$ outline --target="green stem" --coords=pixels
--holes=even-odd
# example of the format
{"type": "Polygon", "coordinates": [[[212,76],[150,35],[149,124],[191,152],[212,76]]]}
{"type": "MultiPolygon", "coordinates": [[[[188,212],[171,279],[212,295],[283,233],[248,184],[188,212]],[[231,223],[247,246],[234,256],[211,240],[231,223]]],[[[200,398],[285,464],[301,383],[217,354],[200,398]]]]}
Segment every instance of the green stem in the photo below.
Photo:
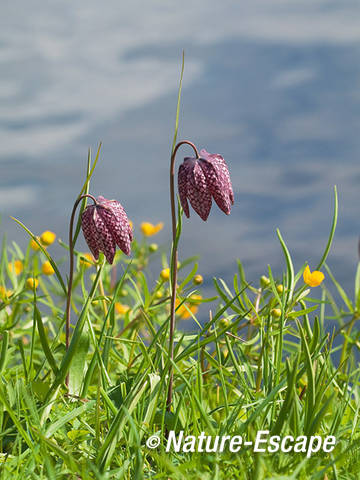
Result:
{"type": "Polygon", "coordinates": [[[166,408],[169,413],[171,411],[173,384],[173,369],[172,362],[174,358],[174,341],[175,319],[176,281],[177,283],[177,261],[178,257],[176,237],[177,226],[175,204],[175,189],[174,185],[175,169],[175,160],[176,154],[180,146],[184,144],[190,145],[193,148],[197,158],[199,158],[199,154],[197,149],[193,143],[185,140],[178,143],[173,150],[171,157],[170,168],[170,194],[171,208],[172,230],[172,255],[171,264],[172,268],[171,283],[171,302],[170,321],[169,344],[169,380],[167,397],[166,408]]]}
{"type": "MultiPolygon", "coordinates": [[[[95,206],[98,203],[95,197],[89,194],[86,194],[79,196],[74,205],[72,212],[70,221],[69,236],[69,259],[70,261],[69,276],[67,293],[66,314],[66,323],[65,327],[66,333],[66,351],[68,350],[70,342],[70,324],[71,302],[71,298],[73,278],[74,264],[74,251],[73,230],[75,215],[77,206],[79,205],[80,201],[87,197],[94,201],[95,206]]],[[[69,379],[67,375],[66,382],[67,386],[69,379]]]]}

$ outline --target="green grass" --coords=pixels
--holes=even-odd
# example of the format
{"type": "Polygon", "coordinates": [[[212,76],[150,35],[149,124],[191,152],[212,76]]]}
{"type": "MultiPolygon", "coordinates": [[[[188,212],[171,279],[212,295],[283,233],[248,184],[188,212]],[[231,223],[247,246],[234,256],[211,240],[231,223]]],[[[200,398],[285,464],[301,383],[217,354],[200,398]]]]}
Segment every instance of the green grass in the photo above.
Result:
{"type": "MultiPolygon", "coordinates": [[[[198,267],[193,259],[182,261],[179,274],[178,313],[190,316],[188,329],[177,328],[174,364],[175,386],[172,413],[166,412],[167,373],[169,368],[168,337],[170,299],[168,281],[152,277],[150,270],[168,267],[167,248],[157,250],[140,233],[134,243],[131,261],[119,251],[111,268],[101,257],[98,263],[86,267],[81,260],[83,253],[76,251],[72,322],[73,329],[69,351],[65,351],[64,320],[66,280],[62,273],[64,259],[52,259],[51,246],[35,251],[29,245],[24,253],[17,244],[3,242],[0,266],[0,330],[0,470],[1,478],[52,479],[138,479],[142,478],[201,479],[327,479],[357,479],[360,471],[358,422],[359,410],[359,366],[355,356],[359,348],[360,267],[355,278],[355,294],[353,300],[344,292],[325,262],[334,234],[337,216],[337,198],[335,190],[335,209],[328,244],[317,268],[325,266],[325,280],[320,287],[309,289],[302,281],[303,267],[295,273],[289,251],[279,231],[278,236],[284,255],[285,270],[281,279],[274,279],[269,265],[266,279],[248,284],[240,261],[230,286],[220,279],[214,279],[215,298],[198,300],[205,322],[199,323],[195,306],[188,298],[201,292],[201,287],[193,283],[198,267]],[[268,430],[275,435],[335,435],[338,443],[331,453],[318,452],[307,458],[304,453],[255,453],[247,446],[237,452],[207,453],[165,452],[167,430],[184,431],[184,435],[241,435],[252,441],[259,430],[268,430]],[[147,437],[155,434],[161,437],[161,445],[153,451],[146,446],[147,437]],[[51,277],[41,273],[41,264],[47,260],[57,269],[51,277]],[[26,279],[35,276],[39,282],[37,289],[27,289],[26,279]],[[23,263],[23,271],[16,275],[13,264],[17,259],[23,263]],[[68,390],[64,382],[68,373],[70,378],[68,390]]],[[[61,242],[66,254],[67,245],[61,242]]]]}

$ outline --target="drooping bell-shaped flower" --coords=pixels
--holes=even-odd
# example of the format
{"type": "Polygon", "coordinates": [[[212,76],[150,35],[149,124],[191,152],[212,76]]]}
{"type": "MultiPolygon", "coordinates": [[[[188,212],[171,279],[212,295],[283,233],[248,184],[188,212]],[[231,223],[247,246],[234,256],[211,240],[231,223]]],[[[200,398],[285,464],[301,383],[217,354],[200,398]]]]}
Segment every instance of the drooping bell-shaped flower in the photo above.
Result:
{"type": "Polygon", "coordinates": [[[234,202],[234,197],[228,167],[223,157],[218,154],[210,154],[204,148],[200,152],[200,158],[190,157],[186,157],[179,168],[178,175],[178,186],[180,201],[185,214],[189,219],[190,213],[187,199],[189,200],[192,207],[205,222],[210,212],[213,198],[220,209],[228,215],[234,202]]]}
{"type": "Polygon", "coordinates": [[[99,251],[103,252],[108,262],[112,265],[116,249],[116,245],[128,256],[131,251],[131,242],[133,238],[132,228],[131,227],[125,211],[120,203],[115,200],[107,200],[102,196],[98,196],[96,204],[87,206],[82,214],[81,225],[84,236],[89,248],[95,259],[98,259],[99,251]]]}

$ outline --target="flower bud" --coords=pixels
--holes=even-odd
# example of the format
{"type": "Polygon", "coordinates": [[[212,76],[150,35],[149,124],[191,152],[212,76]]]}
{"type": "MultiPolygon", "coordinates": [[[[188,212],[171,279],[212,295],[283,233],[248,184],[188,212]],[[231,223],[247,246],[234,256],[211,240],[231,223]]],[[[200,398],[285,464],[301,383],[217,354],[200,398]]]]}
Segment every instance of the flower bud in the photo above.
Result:
{"type": "Polygon", "coordinates": [[[43,245],[44,246],[48,246],[54,243],[54,242],[56,238],[56,234],[53,232],[49,231],[45,231],[41,234],[40,239],[40,240],[43,245]]]}
{"type": "Polygon", "coordinates": [[[280,318],[282,314],[282,313],[281,309],[277,308],[273,308],[275,309],[272,309],[270,313],[271,313],[273,317],[278,318],[280,318]]]}
{"type": "Polygon", "coordinates": [[[195,275],[193,279],[193,283],[196,285],[201,285],[203,282],[203,278],[200,274],[196,274],[198,275],[195,275]]]}
{"type": "Polygon", "coordinates": [[[53,275],[55,272],[50,262],[48,261],[47,261],[42,264],[42,273],[49,276],[53,275]]]}
{"type": "Polygon", "coordinates": [[[35,278],[28,278],[26,281],[26,287],[31,290],[36,289],[38,286],[39,281],[35,278]]]}
{"type": "MultiPolygon", "coordinates": [[[[31,239],[30,243],[30,247],[35,251],[41,250],[39,246],[34,239],[31,239]]],[[[36,238],[40,241],[40,237],[37,236],[36,238]]]]}
{"type": "Polygon", "coordinates": [[[282,294],[284,290],[284,286],[281,284],[280,284],[276,286],[276,289],[279,294],[282,294]]]}
{"type": "Polygon", "coordinates": [[[263,288],[267,288],[270,284],[271,283],[269,278],[264,275],[262,275],[260,279],[260,286],[263,288]]]}
{"type": "Polygon", "coordinates": [[[166,268],[164,269],[160,272],[160,276],[162,280],[167,281],[165,280],[169,280],[170,276],[170,268],[166,268]]]}
{"type": "Polygon", "coordinates": [[[156,252],[158,249],[158,244],[154,243],[153,243],[149,245],[149,251],[152,253],[156,252]]]}
{"type": "Polygon", "coordinates": [[[230,321],[226,318],[221,318],[219,322],[220,327],[222,328],[229,327],[230,325],[230,321]]]}

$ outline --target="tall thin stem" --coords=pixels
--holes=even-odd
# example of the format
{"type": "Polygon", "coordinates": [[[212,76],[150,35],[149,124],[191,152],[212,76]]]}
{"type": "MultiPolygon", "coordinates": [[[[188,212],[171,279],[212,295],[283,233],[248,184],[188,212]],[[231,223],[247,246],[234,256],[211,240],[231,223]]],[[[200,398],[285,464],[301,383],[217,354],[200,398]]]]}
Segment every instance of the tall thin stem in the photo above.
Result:
{"type": "Polygon", "coordinates": [[[193,149],[197,158],[199,158],[199,154],[195,145],[189,141],[184,140],[178,143],[172,152],[170,166],[170,194],[171,208],[172,230],[172,253],[171,264],[172,268],[171,285],[171,302],[170,321],[169,344],[169,356],[170,360],[169,369],[169,379],[166,408],[169,413],[171,410],[173,387],[173,369],[172,362],[174,358],[174,341],[175,319],[175,310],[177,283],[177,264],[178,256],[176,240],[176,230],[177,224],[175,204],[175,189],[174,185],[175,169],[175,160],[176,154],[180,146],[184,144],[190,145],[193,149]]]}
{"type": "MultiPolygon", "coordinates": [[[[73,281],[74,259],[74,255],[73,228],[76,210],[81,200],[87,197],[94,201],[95,206],[98,203],[95,197],[89,194],[84,194],[79,196],[74,205],[72,212],[70,221],[69,234],[69,259],[70,261],[68,285],[67,297],[66,310],[66,350],[68,350],[70,341],[70,323],[71,301],[72,285],[73,281]]],[[[69,379],[67,375],[66,382],[67,387],[69,379]]]]}

